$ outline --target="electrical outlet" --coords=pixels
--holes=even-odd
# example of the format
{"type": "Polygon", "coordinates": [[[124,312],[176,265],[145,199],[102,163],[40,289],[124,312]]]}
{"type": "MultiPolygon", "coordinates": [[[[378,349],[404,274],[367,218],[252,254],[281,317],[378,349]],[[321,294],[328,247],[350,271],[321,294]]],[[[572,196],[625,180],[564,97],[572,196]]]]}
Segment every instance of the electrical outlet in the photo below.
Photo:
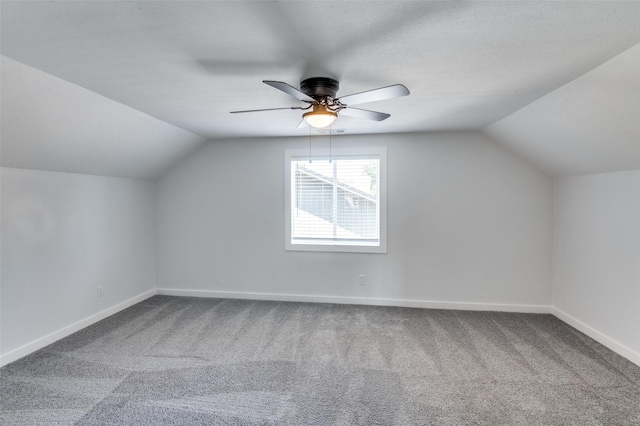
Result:
{"type": "Polygon", "coordinates": [[[97,289],[97,296],[98,298],[102,297],[103,293],[103,286],[98,286],[97,289]]]}
{"type": "Polygon", "coordinates": [[[364,274],[360,274],[358,283],[362,286],[366,284],[366,278],[364,274]]]}

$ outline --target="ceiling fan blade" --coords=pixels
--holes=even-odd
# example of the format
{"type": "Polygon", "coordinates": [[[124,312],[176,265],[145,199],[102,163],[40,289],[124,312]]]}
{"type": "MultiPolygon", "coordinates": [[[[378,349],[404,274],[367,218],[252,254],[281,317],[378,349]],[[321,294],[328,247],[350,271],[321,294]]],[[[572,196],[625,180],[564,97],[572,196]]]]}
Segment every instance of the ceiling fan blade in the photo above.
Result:
{"type": "Polygon", "coordinates": [[[284,110],[302,110],[307,108],[297,107],[285,107],[283,108],[278,108],[260,109],[248,110],[232,111],[229,113],[240,113],[259,112],[265,111],[284,110]]]}
{"type": "Polygon", "coordinates": [[[301,101],[310,102],[314,102],[315,100],[309,96],[292,86],[286,83],[277,81],[263,80],[264,83],[284,92],[288,94],[301,101]]]}
{"type": "Polygon", "coordinates": [[[344,96],[338,99],[339,102],[345,105],[352,105],[377,101],[393,98],[409,95],[409,91],[403,84],[397,84],[389,86],[344,96]]]}
{"type": "Polygon", "coordinates": [[[376,121],[380,121],[384,120],[390,116],[390,114],[373,111],[356,108],[350,107],[339,110],[339,115],[342,115],[354,117],[367,119],[376,121]]]}

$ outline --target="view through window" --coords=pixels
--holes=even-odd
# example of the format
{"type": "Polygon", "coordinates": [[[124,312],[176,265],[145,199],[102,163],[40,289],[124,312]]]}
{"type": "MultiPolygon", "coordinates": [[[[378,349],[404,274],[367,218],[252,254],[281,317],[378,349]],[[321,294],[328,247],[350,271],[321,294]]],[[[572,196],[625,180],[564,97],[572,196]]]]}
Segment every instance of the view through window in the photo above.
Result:
{"type": "Polygon", "coordinates": [[[381,239],[381,155],[341,155],[330,158],[290,157],[289,161],[290,193],[290,242],[291,246],[302,245],[380,247],[381,239]]]}

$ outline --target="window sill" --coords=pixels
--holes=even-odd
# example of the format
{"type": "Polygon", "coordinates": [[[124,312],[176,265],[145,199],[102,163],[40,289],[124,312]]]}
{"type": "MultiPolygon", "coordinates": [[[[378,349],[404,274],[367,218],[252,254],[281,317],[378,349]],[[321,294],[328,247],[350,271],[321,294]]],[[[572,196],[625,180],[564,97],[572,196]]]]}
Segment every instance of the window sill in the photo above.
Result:
{"type": "Polygon", "coordinates": [[[357,245],[325,243],[321,244],[309,244],[289,243],[284,246],[286,251],[324,252],[356,253],[369,253],[386,254],[387,252],[386,246],[378,245],[357,245]]]}

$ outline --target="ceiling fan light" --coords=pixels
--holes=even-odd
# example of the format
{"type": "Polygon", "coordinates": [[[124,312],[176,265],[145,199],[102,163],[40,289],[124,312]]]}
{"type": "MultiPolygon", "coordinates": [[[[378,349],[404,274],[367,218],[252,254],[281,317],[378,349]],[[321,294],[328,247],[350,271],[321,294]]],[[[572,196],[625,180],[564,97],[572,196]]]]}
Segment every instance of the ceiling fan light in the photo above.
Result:
{"type": "Polygon", "coordinates": [[[303,119],[311,126],[317,128],[322,128],[326,127],[330,125],[334,122],[337,117],[337,113],[325,110],[313,111],[303,114],[303,119]]]}

